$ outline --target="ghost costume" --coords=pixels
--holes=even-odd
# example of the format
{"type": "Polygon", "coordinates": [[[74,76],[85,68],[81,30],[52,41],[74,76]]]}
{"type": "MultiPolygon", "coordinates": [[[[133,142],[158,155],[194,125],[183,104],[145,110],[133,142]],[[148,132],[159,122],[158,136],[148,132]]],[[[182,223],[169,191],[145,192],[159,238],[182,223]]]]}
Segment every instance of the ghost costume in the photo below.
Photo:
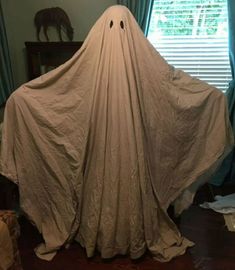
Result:
{"type": "Polygon", "coordinates": [[[167,214],[167,208],[200,180],[206,181],[233,143],[233,138],[229,124],[225,97],[221,92],[206,83],[192,77],[182,71],[176,70],[165,61],[145,37],[128,9],[122,6],[113,6],[106,10],[93,27],[80,50],[67,62],[54,70],[38,78],[23,85],[12,94],[6,105],[3,132],[1,158],[1,173],[19,185],[21,207],[38,229],[46,242],[35,249],[39,257],[50,260],[61,246],[66,245],[75,239],[85,248],[88,256],[92,256],[96,248],[104,259],[120,254],[130,254],[130,258],[138,258],[148,249],[158,261],[168,261],[174,257],[183,253],[193,243],[181,236],[176,226],[167,214]]]}

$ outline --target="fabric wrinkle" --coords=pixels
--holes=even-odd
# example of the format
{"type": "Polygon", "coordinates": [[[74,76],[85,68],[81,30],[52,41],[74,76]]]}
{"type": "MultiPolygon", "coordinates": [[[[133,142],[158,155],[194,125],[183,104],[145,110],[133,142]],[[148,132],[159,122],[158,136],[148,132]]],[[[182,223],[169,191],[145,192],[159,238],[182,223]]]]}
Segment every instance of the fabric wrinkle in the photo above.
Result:
{"type": "Polygon", "coordinates": [[[42,234],[45,242],[35,249],[37,255],[42,259],[51,260],[62,246],[68,246],[75,238],[86,250],[87,256],[92,257],[97,248],[103,258],[109,258],[119,254],[130,254],[131,258],[136,259],[143,255],[146,250],[150,251],[155,259],[164,262],[184,253],[193,243],[181,235],[177,227],[167,214],[167,208],[173,203],[178,214],[189,206],[198,187],[208,180],[233,145],[233,136],[228,118],[227,104],[224,95],[212,86],[170,66],[145,37],[129,10],[122,6],[113,6],[106,10],[94,25],[79,51],[67,62],[46,74],[23,85],[13,93],[7,102],[5,111],[1,152],[1,173],[19,185],[21,207],[42,234]]]}

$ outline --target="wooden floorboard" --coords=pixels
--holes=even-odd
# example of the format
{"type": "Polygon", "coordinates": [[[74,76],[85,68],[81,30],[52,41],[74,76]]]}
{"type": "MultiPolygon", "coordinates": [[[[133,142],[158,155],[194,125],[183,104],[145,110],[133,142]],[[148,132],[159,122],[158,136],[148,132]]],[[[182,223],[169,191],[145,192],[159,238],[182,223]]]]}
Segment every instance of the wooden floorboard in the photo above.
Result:
{"type": "MultiPolygon", "coordinates": [[[[102,260],[98,254],[91,259],[87,259],[84,249],[74,242],[68,250],[64,249],[60,250],[56,256],[50,263],[39,259],[35,255],[33,249],[36,245],[42,241],[41,237],[37,231],[23,216],[20,220],[22,233],[19,242],[19,246],[24,270],[71,270],[80,269],[89,270],[93,269],[100,270],[124,270],[124,269],[149,270],[231,270],[235,269],[235,233],[227,231],[224,221],[223,216],[210,210],[202,209],[197,205],[204,201],[212,199],[211,188],[206,185],[198,192],[193,205],[176,220],[178,226],[182,234],[194,242],[195,246],[187,250],[186,254],[178,257],[167,263],[160,263],[153,260],[150,254],[146,254],[140,259],[136,261],[132,261],[128,256],[123,256],[117,257],[111,260],[102,260]]],[[[217,194],[227,194],[235,189],[235,188],[219,189],[213,188],[213,192],[217,194]]]]}

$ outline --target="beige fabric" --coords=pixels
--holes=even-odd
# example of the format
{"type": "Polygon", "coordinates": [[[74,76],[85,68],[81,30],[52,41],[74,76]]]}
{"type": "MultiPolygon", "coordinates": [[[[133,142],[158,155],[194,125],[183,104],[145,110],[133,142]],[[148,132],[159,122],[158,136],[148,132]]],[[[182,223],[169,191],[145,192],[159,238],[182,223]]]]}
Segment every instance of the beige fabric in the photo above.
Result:
{"type": "Polygon", "coordinates": [[[4,222],[0,221],[0,269],[7,270],[13,263],[14,256],[13,255],[13,250],[12,243],[7,225],[4,222]]]}
{"type": "Polygon", "coordinates": [[[227,231],[234,232],[235,232],[235,213],[231,213],[229,214],[223,214],[223,215],[227,229],[229,230],[227,231]]]}
{"type": "Polygon", "coordinates": [[[186,209],[192,204],[195,194],[199,187],[206,183],[211,177],[218,167],[220,166],[223,159],[229,152],[230,148],[228,147],[229,148],[225,149],[224,154],[215,162],[202,174],[197,178],[197,181],[193,182],[190,186],[182,191],[182,192],[176,199],[173,203],[174,207],[175,216],[178,216],[186,209]]]}
{"type": "Polygon", "coordinates": [[[24,210],[33,221],[45,239],[45,245],[40,247],[42,257],[68,243],[74,237],[85,247],[88,256],[92,256],[96,247],[101,253],[102,257],[108,258],[118,254],[129,253],[132,258],[139,258],[148,248],[157,260],[166,261],[185,252],[186,246],[192,246],[191,242],[182,237],[166,212],[167,207],[187,188],[208,171],[232,144],[233,140],[227,114],[226,100],[222,93],[209,85],[171,67],[156,51],[144,36],[130,12],[122,6],[115,6],[108,9],[95,24],[81,48],[73,58],[58,68],[22,86],[11,95],[6,106],[3,133],[1,172],[19,185],[21,205],[24,210]]]}

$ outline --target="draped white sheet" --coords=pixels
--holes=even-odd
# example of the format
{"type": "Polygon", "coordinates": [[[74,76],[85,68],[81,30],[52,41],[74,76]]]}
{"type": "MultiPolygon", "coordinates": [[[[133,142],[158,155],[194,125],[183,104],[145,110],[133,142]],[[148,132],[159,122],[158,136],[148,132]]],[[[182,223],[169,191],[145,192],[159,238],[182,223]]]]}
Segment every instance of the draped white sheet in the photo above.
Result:
{"type": "Polygon", "coordinates": [[[218,162],[233,143],[233,138],[229,123],[225,97],[221,92],[205,83],[171,67],[152,46],[144,36],[128,9],[121,6],[114,6],[105,11],[90,32],[81,49],[68,61],[58,68],[34,80],[23,85],[11,95],[6,106],[3,131],[1,159],[2,163],[1,173],[19,184],[21,206],[43,235],[45,242],[37,251],[39,256],[46,258],[46,254],[55,251],[75,238],[85,247],[88,256],[92,256],[96,247],[101,253],[102,257],[108,258],[118,254],[129,253],[132,258],[139,258],[147,248],[158,261],[166,261],[183,253],[192,243],[180,235],[175,225],[168,216],[166,212],[167,207],[187,189],[201,178],[205,181],[210,175],[218,162]]]}

